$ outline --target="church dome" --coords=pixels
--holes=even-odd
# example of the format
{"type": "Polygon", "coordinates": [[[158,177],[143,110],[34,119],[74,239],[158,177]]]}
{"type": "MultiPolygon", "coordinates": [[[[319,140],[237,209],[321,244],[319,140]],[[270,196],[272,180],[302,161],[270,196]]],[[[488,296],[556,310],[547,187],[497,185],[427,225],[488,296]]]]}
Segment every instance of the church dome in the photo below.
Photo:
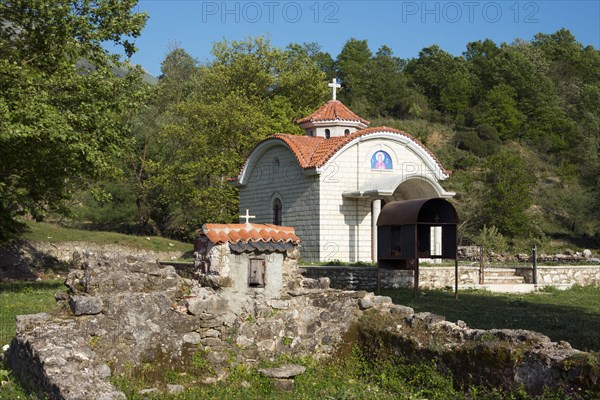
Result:
{"type": "Polygon", "coordinates": [[[297,123],[301,126],[306,123],[325,122],[352,122],[359,123],[363,125],[361,128],[367,128],[369,121],[357,115],[353,112],[339,100],[330,100],[314,112],[311,114],[301,119],[297,120],[297,123]]]}
{"type": "Polygon", "coordinates": [[[336,90],[341,87],[335,78],[327,85],[332,88],[332,99],[323,105],[313,113],[296,121],[299,126],[304,130],[306,136],[321,137],[327,139],[346,136],[358,130],[367,128],[369,121],[357,115],[336,98],[336,90]]]}
{"type": "Polygon", "coordinates": [[[339,100],[330,100],[311,114],[301,119],[297,120],[297,124],[304,130],[306,135],[320,137],[327,139],[346,136],[359,130],[367,128],[369,121],[357,115],[353,112],[339,100]]]}

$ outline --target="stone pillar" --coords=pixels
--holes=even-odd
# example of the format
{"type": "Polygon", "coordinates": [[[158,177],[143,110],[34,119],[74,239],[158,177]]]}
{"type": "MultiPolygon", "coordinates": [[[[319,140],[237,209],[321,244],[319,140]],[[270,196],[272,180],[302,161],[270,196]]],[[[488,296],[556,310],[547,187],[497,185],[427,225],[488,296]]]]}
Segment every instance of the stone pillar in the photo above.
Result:
{"type": "MultiPolygon", "coordinates": [[[[435,226],[432,228],[433,232],[433,241],[431,249],[432,249],[432,253],[435,255],[441,255],[442,253],[442,227],[440,226],[435,226]]],[[[440,264],[442,260],[440,259],[434,259],[434,263],[439,264],[440,264]]]]}
{"type": "Polygon", "coordinates": [[[378,244],[377,237],[377,220],[379,216],[381,210],[381,206],[382,200],[380,199],[375,199],[372,203],[372,261],[377,263],[377,248],[378,244]]]}

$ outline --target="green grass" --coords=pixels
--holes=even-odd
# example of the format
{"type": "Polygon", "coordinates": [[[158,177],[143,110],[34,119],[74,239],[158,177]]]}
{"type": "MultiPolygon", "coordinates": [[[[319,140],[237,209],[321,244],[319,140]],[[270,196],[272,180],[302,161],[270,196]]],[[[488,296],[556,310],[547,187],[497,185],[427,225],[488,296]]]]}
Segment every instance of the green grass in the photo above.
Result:
{"type": "MultiPolygon", "coordinates": [[[[62,281],[45,281],[43,282],[24,282],[6,283],[0,282],[0,348],[6,344],[9,344],[16,332],[16,322],[15,318],[17,315],[37,313],[51,310],[55,306],[54,293],[65,288],[62,281]]],[[[0,362],[0,399],[34,399],[37,397],[27,394],[13,378],[11,373],[0,362]]]]}
{"type": "Polygon", "coordinates": [[[53,294],[65,288],[62,281],[44,281],[42,282],[27,282],[5,283],[0,282],[0,347],[10,342],[15,333],[16,327],[15,318],[17,315],[30,314],[48,311],[55,305],[53,294]]]}
{"type": "MultiPolygon", "coordinates": [[[[175,400],[210,399],[226,399],[230,400],[243,399],[287,400],[302,399],[390,399],[459,399],[515,399],[526,400],[535,398],[519,390],[512,392],[472,387],[463,392],[453,387],[453,380],[450,375],[439,372],[433,362],[410,363],[398,356],[383,355],[376,358],[374,362],[367,359],[360,349],[356,347],[347,357],[318,362],[310,358],[292,359],[283,359],[262,366],[276,366],[284,362],[301,364],[307,367],[306,372],[296,377],[292,391],[283,391],[274,387],[272,380],[258,373],[256,369],[241,365],[230,367],[228,377],[214,385],[201,384],[196,379],[186,382],[180,378],[174,381],[189,387],[186,391],[178,395],[168,395],[162,392],[148,398],[138,394],[141,389],[157,387],[162,388],[154,382],[114,376],[113,382],[130,400],[155,399],[175,400]]],[[[566,399],[565,393],[559,391],[552,393],[547,393],[537,399],[566,399]]],[[[186,373],[184,377],[191,379],[186,373]]]]}
{"type": "Polygon", "coordinates": [[[392,297],[394,303],[407,305],[414,308],[416,312],[426,311],[445,316],[450,321],[464,320],[470,328],[489,329],[525,329],[540,332],[548,336],[554,341],[565,340],[577,349],[588,351],[600,351],[600,288],[592,286],[576,287],[563,291],[551,288],[541,292],[526,294],[501,294],[482,291],[459,291],[459,299],[455,301],[453,292],[440,290],[420,292],[419,296],[413,300],[411,290],[383,290],[381,294],[392,297]]]}
{"type": "Polygon", "coordinates": [[[23,235],[23,239],[35,241],[58,242],[84,241],[103,245],[116,244],[145,250],[162,251],[178,251],[189,252],[193,251],[193,245],[191,244],[154,236],[136,236],[117,233],[75,229],[62,227],[55,224],[26,221],[29,230],[23,235]]]}

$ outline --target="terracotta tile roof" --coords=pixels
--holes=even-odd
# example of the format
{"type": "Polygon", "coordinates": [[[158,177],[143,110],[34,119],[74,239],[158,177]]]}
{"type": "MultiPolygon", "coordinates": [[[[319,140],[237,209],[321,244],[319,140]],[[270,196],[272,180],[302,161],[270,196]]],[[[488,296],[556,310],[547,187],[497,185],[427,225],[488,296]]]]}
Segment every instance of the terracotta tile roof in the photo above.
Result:
{"type": "Polygon", "coordinates": [[[335,137],[324,141],[315,152],[309,164],[305,168],[322,166],[344,146],[356,138],[379,132],[383,132],[392,133],[404,136],[410,139],[423,149],[430,155],[445,174],[450,175],[451,171],[446,170],[442,164],[433,153],[431,150],[430,150],[417,139],[404,131],[384,126],[379,127],[372,127],[360,130],[343,137],[335,137]]]}
{"type": "Polygon", "coordinates": [[[277,139],[281,140],[287,144],[293,151],[299,163],[303,168],[307,168],[315,153],[322,143],[327,142],[326,138],[314,136],[304,136],[285,134],[276,134],[264,140],[264,141],[268,140],[277,139]]]}
{"type": "Polygon", "coordinates": [[[352,121],[361,122],[367,126],[370,122],[360,117],[353,112],[339,100],[330,100],[314,112],[311,114],[301,119],[297,120],[297,124],[301,124],[307,122],[330,121],[334,121],[338,120],[343,121],[352,121]]]}
{"type": "Polygon", "coordinates": [[[231,243],[229,244],[256,242],[289,243],[297,244],[301,241],[295,234],[294,227],[286,227],[269,224],[253,224],[206,224],[196,232],[197,235],[204,234],[213,244],[231,243]]]}
{"type": "MultiPolygon", "coordinates": [[[[406,132],[388,127],[382,126],[368,128],[356,131],[346,136],[340,137],[334,137],[327,139],[321,137],[293,135],[287,134],[276,134],[258,143],[255,148],[266,141],[279,140],[287,144],[295,155],[300,165],[303,169],[321,167],[348,143],[357,138],[379,132],[386,132],[405,136],[414,142],[428,153],[446,175],[451,175],[451,171],[445,169],[442,164],[432,152],[416,138],[406,132]]],[[[239,179],[244,168],[243,166],[237,179],[239,179]]],[[[249,155],[244,166],[250,157],[249,155]]]]}

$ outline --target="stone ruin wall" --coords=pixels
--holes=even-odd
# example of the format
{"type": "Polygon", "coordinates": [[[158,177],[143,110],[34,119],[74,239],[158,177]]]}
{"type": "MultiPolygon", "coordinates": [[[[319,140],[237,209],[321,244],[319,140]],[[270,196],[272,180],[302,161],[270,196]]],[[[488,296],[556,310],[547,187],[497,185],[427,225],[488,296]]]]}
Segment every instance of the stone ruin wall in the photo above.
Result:
{"type": "Polygon", "coordinates": [[[82,255],[91,260],[108,256],[115,258],[133,256],[140,259],[153,261],[157,259],[166,260],[175,260],[183,257],[185,252],[177,251],[167,251],[161,252],[139,249],[121,245],[103,245],[86,242],[63,242],[55,243],[51,242],[19,240],[6,247],[0,249],[0,278],[36,279],[35,270],[67,268],[75,253],[82,255]]]}
{"type": "MultiPolygon", "coordinates": [[[[435,360],[453,372],[458,382],[491,382],[508,388],[523,383],[533,393],[545,385],[559,385],[598,390],[598,370],[589,368],[588,354],[577,351],[565,343],[553,343],[543,335],[521,331],[485,331],[468,328],[465,324],[448,322],[442,317],[426,313],[415,314],[411,308],[392,304],[390,299],[362,291],[330,290],[328,279],[293,279],[277,299],[265,299],[257,296],[245,308],[233,313],[230,308],[231,294],[200,285],[196,280],[181,277],[173,267],[129,257],[112,257],[112,253],[87,257],[77,254],[73,256],[66,284],[69,291],[56,296],[60,308],[52,313],[17,317],[17,333],[6,355],[7,364],[21,380],[39,394],[52,399],[124,399],[125,395],[110,383],[110,376],[126,371],[126,365],[140,366],[146,363],[184,369],[193,354],[200,351],[215,370],[215,381],[224,376],[232,364],[252,364],[283,354],[325,357],[332,355],[345,344],[352,326],[357,326],[359,336],[352,339],[370,354],[394,353],[435,360]]],[[[286,253],[286,262],[295,265],[298,255],[296,251],[286,253]]]]}
{"type": "Polygon", "coordinates": [[[111,375],[125,372],[127,365],[138,366],[147,363],[184,369],[193,353],[200,351],[215,368],[217,378],[221,377],[232,363],[256,364],[259,360],[273,358],[279,354],[328,356],[338,348],[351,325],[357,322],[365,308],[378,304],[391,304],[390,299],[363,292],[329,290],[327,279],[297,281],[276,299],[264,300],[258,295],[241,310],[239,302],[231,298],[231,293],[200,286],[197,281],[180,277],[172,267],[133,258],[94,257],[94,261],[75,255],[66,282],[68,292],[56,294],[60,309],[52,313],[18,316],[17,333],[6,355],[7,364],[23,382],[39,394],[52,399],[120,399],[125,397],[108,382],[111,375]],[[236,301],[237,312],[232,312],[229,305],[236,301]]]}
{"type": "MultiPolygon", "coordinates": [[[[316,279],[323,277],[329,277],[331,281],[331,287],[348,290],[362,290],[375,291],[377,287],[377,271],[376,267],[330,266],[302,266],[301,270],[303,275],[309,278],[316,279]]],[[[453,287],[455,279],[454,272],[454,267],[420,267],[419,272],[419,287],[425,289],[453,287]]],[[[413,287],[413,270],[394,270],[380,269],[381,287],[388,289],[409,288],[413,287]]],[[[459,284],[477,284],[479,277],[479,267],[466,267],[460,266],[459,271],[459,284]]]]}
{"type": "Polygon", "coordinates": [[[407,361],[430,360],[442,371],[450,371],[457,386],[483,385],[510,390],[516,390],[523,387],[528,394],[539,395],[548,387],[561,388],[567,393],[591,394],[594,399],[600,392],[600,356],[573,349],[568,342],[553,342],[546,336],[533,331],[500,329],[483,330],[469,328],[462,320],[455,323],[449,322],[442,316],[424,312],[414,314],[410,308],[405,313],[391,307],[390,312],[375,309],[368,312],[358,327],[358,343],[364,354],[375,362],[391,354],[403,356],[407,361]]]}

